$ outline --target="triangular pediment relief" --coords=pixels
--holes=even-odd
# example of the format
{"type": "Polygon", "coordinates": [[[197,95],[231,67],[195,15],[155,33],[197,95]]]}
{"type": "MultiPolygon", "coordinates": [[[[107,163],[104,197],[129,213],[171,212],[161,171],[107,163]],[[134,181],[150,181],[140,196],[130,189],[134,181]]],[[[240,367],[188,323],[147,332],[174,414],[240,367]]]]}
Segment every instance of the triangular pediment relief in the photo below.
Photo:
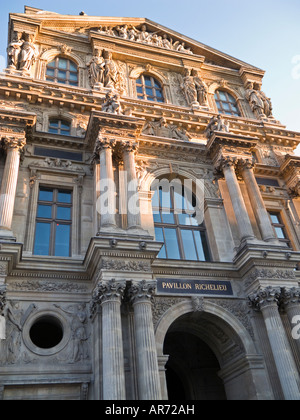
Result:
{"type": "Polygon", "coordinates": [[[63,32],[80,37],[89,37],[91,33],[95,36],[104,37],[105,39],[120,40],[154,48],[158,48],[161,50],[177,52],[189,56],[199,56],[203,57],[203,61],[208,64],[238,70],[245,68],[259,71],[263,73],[260,69],[203,44],[148,19],[142,18],[99,17],[83,15],[82,16],[60,15],[53,12],[44,11],[27,7],[26,14],[12,14],[11,19],[21,17],[29,20],[32,24],[35,20],[41,31],[56,31],[63,32]]]}

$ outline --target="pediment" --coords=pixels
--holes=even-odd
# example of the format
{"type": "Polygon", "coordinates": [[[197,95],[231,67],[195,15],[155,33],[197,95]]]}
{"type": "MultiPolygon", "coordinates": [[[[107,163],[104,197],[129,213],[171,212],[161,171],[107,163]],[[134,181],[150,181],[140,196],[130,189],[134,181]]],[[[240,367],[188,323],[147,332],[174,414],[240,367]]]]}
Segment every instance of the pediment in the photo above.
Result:
{"type": "Polygon", "coordinates": [[[117,41],[121,40],[127,43],[137,44],[150,47],[156,49],[175,52],[189,56],[202,57],[202,62],[235,70],[240,70],[244,68],[264,74],[260,69],[192,39],[171,29],[145,18],[98,17],[85,15],[79,16],[63,15],[32,8],[26,8],[26,14],[12,14],[10,20],[24,18],[32,25],[35,21],[40,31],[53,31],[63,32],[79,38],[90,37],[90,35],[102,37],[108,40],[117,41]]]}

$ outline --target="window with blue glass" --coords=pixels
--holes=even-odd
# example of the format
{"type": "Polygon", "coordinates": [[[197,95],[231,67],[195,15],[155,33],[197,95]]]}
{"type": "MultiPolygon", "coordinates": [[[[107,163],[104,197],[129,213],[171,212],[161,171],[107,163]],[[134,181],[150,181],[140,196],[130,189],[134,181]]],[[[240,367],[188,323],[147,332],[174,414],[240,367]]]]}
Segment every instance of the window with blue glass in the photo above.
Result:
{"type": "Polygon", "coordinates": [[[61,84],[65,84],[73,86],[78,86],[78,68],[76,64],[72,61],[66,58],[57,56],[52,62],[47,64],[46,75],[46,80],[52,82],[61,84]]]}
{"type": "Polygon", "coordinates": [[[154,77],[147,75],[141,75],[136,81],[136,85],[137,95],[138,99],[162,103],[165,102],[164,98],[163,89],[161,85],[154,77]]]}
{"type": "Polygon", "coordinates": [[[56,118],[53,118],[49,120],[49,123],[48,132],[54,134],[58,134],[68,136],[72,135],[71,134],[71,123],[65,120],[60,119],[56,118]]]}
{"type": "Polygon", "coordinates": [[[71,242],[72,220],[72,191],[70,190],[45,188],[41,186],[39,193],[37,211],[34,250],[34,255],[69,257],[71,256],[71,242]]]}
{"type": "Polygon", "coordinates": [[[160,187],[154,191],[152,203],[156,240],[164,244],[157,258],[179,260],[202,261],[210,261],[210,255],[204,222],[200,225],[197,220],[196,215],[196,200],[193,195],[193,202],[189,202],[183,187],[181,194],[172,187],[167,191],[160,187]]]}
{"type": "Polygon", "coordinates": [[[217,90],[215,94],[215,99],[219,113],[227,115],[236,116],[241,116],[241,112],[240,112],[236,99],[230,94],[227,91],[217,90]]]}

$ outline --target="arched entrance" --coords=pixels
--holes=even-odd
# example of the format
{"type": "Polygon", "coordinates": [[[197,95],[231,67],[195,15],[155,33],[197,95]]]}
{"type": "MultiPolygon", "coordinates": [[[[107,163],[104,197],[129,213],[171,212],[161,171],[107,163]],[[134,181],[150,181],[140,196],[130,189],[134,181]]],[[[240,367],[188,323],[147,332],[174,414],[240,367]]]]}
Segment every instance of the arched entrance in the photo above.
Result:
{"type": "MultiPolygon", "coordinates": [[[[156,335],[158,358],[161,362],[160,369],[163,399],[178,400],[243,400],[274,399],[262,356],[258,354],[253,341],[247,329],[231,312],[215,303],[205,299],[201,306],[200,310],[195,310],[191,299],[185,299],[177,304],[173,304],[163,315],[158,322],[156,328],[156,335]]],[[[234,308],[235,302],[227,303],[234,308]]],[[[168,300],[163,298],[165,306],[168,300]]]]}
{"type": "Polygon", "coordinates": [[[166,337],[164,348],[164,352],[170,356],[166,368],[166,377],[169,400],[226,400],[226,395],[223,382],[219,376],[220,366],[216,356],[207,344],[194,334],[181,331],[178,327],[180,324],[175,322],[166,337]]]}

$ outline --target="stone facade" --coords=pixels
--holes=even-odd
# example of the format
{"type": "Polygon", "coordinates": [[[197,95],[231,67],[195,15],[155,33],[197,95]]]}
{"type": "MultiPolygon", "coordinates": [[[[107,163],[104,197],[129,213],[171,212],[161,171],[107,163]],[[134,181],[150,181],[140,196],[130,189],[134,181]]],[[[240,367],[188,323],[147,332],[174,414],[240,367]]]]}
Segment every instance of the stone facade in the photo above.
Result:
{"type": "MultiPolygon", "coordinates": [[[[300,255],[300,160],[293,154],[300,141],[300,134],[289,130],[274,118],[271,101],[261,89],[264,71],[186,37],[147,19],[104,18],[62,15],[27,7],[24,14],[11,14],[9,23],[8,66],[0,76],[1,191],[0,200],[0,399],[159,400],[163,399],[300,400],[300,343],[292,332],[300,315],[299,267],[300,255]],[[162,204],[153,216],[155,198],[154,181],[164,179],[190,181],[191,191],[197,196],[196,185],[202,192],[201,210],[202,220],[195,225],[193,212],[185,211],[184,216],[190,223],[159,220],[155,214],[165,215],[162,204]],[[178,247],[178,257],[165,258],[174,248],[178,247]],[[202,257],[197,234],[203,241],[202,257]],[[183,238],[193,234],[194,243],[183,238]],[[166,235],[177,232],[171,241],[166,235]]],[[[172,192],[173,201],[182,193],[172,192]]]]}

